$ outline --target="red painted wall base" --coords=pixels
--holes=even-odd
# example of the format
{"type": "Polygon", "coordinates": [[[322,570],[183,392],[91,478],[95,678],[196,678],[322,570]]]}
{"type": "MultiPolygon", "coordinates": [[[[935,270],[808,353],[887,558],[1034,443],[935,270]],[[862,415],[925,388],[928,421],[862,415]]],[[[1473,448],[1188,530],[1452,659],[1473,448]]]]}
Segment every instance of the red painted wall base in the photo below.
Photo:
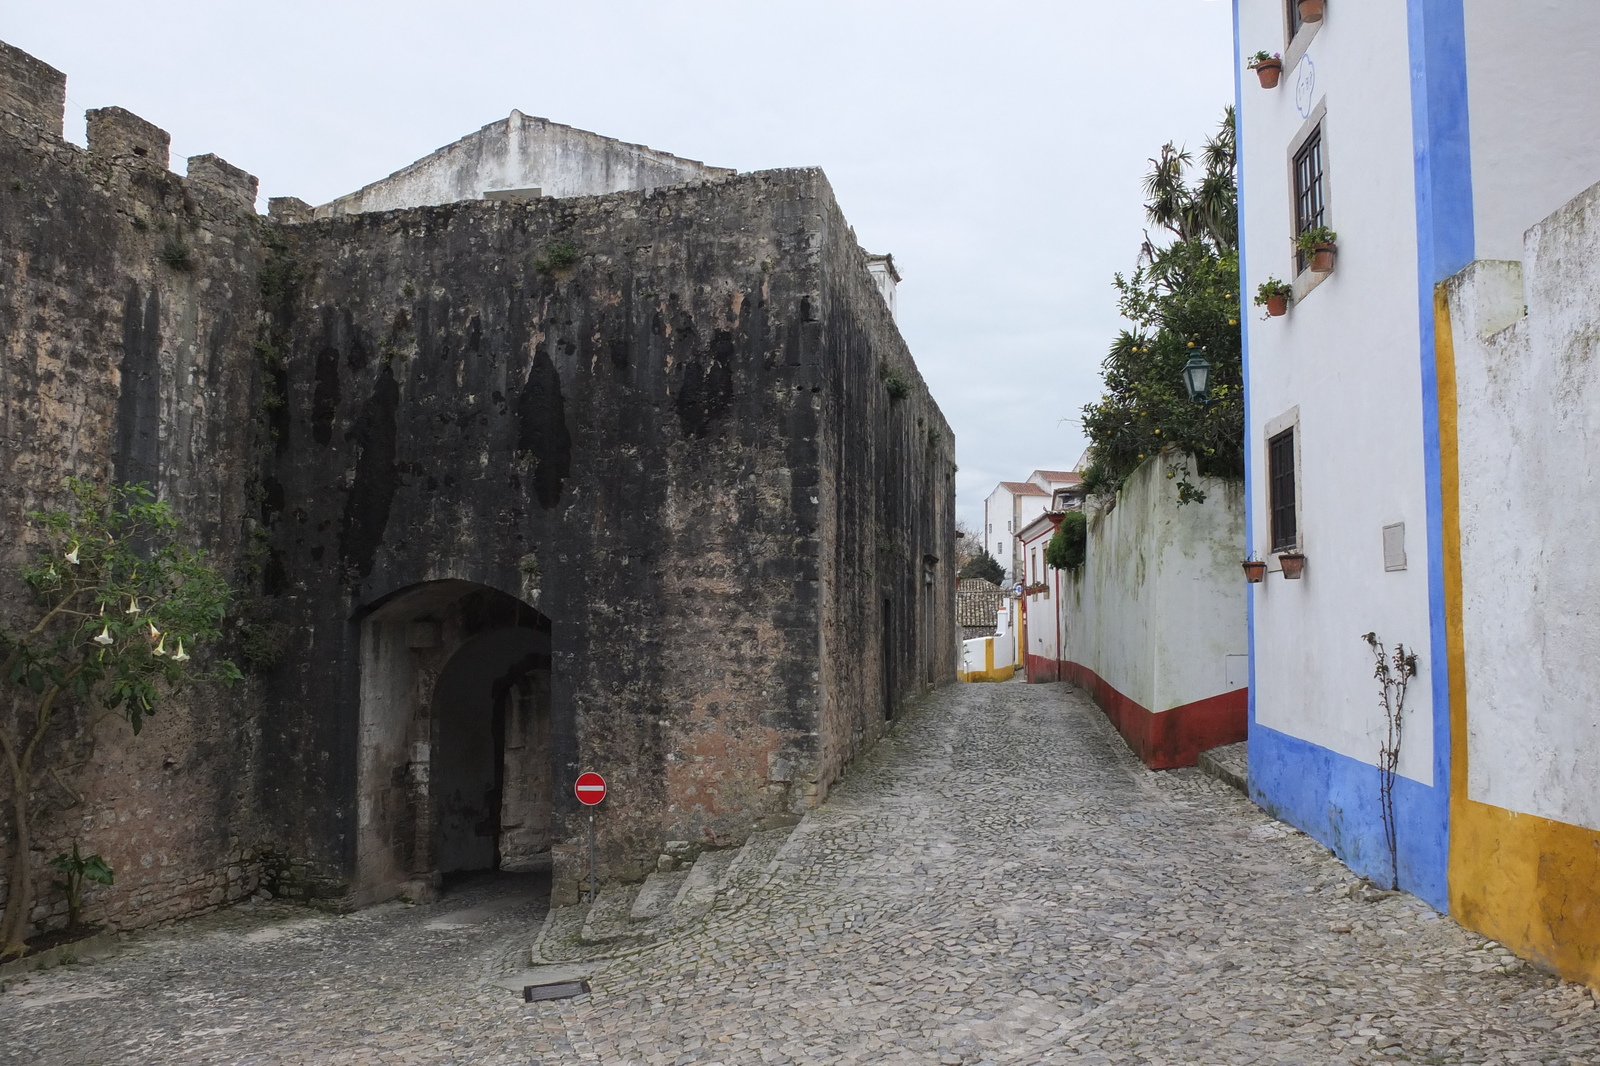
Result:
{"type": "Polygon", "coordinates": [[[1243,687],[1159,712],[1151,712],[1111,686],[1090,669],[1080,664],[1029,656],[1028,681],[1061,680],[1072,682],[1089,693],[1141,760],[1151,769],[1165,769],[1196,765],[1199,752],[1215,747],[1247,739],[1248,689],[1243,687]]]}

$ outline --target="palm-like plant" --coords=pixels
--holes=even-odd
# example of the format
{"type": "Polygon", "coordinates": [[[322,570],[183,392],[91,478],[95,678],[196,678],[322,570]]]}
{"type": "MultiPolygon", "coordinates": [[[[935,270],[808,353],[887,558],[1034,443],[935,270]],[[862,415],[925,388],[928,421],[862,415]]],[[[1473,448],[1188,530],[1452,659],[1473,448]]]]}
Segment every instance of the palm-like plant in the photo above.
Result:
{"type": "MultiPolygon", "coordinates": [[[[1142,182],[1147,220],[1168,230],[1178,241],[1207,240],[1219,253],[1235,249],[1237,238],[1237,201],[1235,175],[1236,142],[1234,108],[1228,106],[1216,132],[1205,141],[1199,157],[1203,170],[1197,182],[1189,184],[1188,173],[1195,160],[1188,151],[1169,142],[1163,146],[1158,156],[1149,160],[1151,168],[1142,182]]],[[[1153,262],[1158,251],[1147,238],[1143,258],[1153,262]]]]}

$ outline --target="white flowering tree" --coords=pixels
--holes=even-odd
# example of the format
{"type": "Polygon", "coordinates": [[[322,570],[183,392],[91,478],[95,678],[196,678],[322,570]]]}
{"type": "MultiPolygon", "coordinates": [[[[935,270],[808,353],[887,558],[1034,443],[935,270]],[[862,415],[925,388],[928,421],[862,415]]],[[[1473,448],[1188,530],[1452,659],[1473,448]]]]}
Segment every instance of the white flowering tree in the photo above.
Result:
{"type": "Polygon", "coordinates": [[[122,719],[136,735],[161,701],[190,681],[208,677],[230,683],[241,676],[230,660],[216,660],[202,667],[198,651],[217,638],[232,592],[202,552],[178,543],[178,524],[169,506],[141,485],[100,485],[81,479],[68,480],[75,504],[68,510],[29,514],[41,533],[38,557],[20,573],[34,597],[20,627],[0,626],[0,753],[5,758],[12,824],[6,908],[0,923],[0,958],[24,953],[33,888],[31,829],[46,780],[83,763],[106,718],[122,719]]]}

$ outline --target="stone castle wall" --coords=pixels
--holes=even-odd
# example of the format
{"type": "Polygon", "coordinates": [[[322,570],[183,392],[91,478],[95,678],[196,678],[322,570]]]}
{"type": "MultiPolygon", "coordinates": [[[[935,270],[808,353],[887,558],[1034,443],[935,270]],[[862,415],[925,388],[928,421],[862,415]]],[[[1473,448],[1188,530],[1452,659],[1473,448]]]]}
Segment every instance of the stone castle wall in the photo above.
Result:
{"type": "MultiPolygon", "coordinates": [[[[602,817],[602,874],[641,877],[669,838],[722,846],[813,805],[906,697],[954,676],[947,620],[954,586],[952,436],[916,371],[820,170],[774,171],[641,192],[529,202],[479,201],[315,220],[286,200],[269,220],[254,215],[255,180],[211,156],[191,159],[187,179],[166,172],[166,135],[118,108],[92,114],[88,152],[63,143],[49,85],[16,87],[35,73],[11,49],[0,56],[0,155],[0,326],[5,530],[22,531],[25,511],[57,501],[67,473],[151,481],[240,586],[246,620],[283,638],[242,687],[175,702],[136,740],[107,743],[80,781],[84,801],[51,821],[49,848],[76,835],[115,864],[120,881],[90,918],[122,907],[124,925],[196,911],[268,883],[280,890],[350,900],[356,860],[363,620],[377,606],[428,582],[463,580],[516,597],[550,621],[557,887],[572,887],[582,826],[569,786],[579,769],[601,769],[613,787],[602,817]]],[[[6,611],[23,602],[11,572],[26,546],[3,537],[6,611]]]]}
{"type": "MultiPolygon", "coordinates": [[[[0,44],[0,562],[0,609],[9,624],[20,620],[30,599],[15,570],[34,552],[27,512],[65,505],[68,475],[148,482],[172,503],[194,543],[210,548],[223,571],[234,577],[243,565],[244,515],[252,477],[252,370],[260,224],[253,212],[254,180],[210,157],[192,161],[187,179],[168,172],[165,134],[120,108],[91,112],[87,151],[61,140],[64,77],[38,61],[0,44]]],[[[35,827],[40,915],[64,911],[42,863],[78,843],[85,853],[101,852],[118,872],[115,890],[91,889],[86,918],[126,928],[200,911],[253,890],[259,870],[253,814],[258,685],[247,683],[227,692],[200,687],[164,704],[137,739],[122,722],[100,729],[92,762],[44,788],[45,813],[35,827]]],[[[9,802],[9,774],[0,801],[9,802]]]]}

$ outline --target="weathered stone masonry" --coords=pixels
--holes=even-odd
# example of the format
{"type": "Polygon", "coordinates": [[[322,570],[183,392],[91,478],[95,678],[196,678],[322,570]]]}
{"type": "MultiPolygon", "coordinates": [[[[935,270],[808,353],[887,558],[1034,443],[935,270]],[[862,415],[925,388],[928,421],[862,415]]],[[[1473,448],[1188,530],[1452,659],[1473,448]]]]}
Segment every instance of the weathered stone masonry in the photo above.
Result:
{"type": "MultiPolygon", "coordinates": [[[[151,481],[175,505],[185,524],[231,574],[238,569],[251,475],[251,342],[255,334],[261,223],[252,212],[256,180],[209,156],[191,160],[187,180],[167,171],[167,135],[118,108],[90,112],[88,151],[61,141],[64,76],[38,61],[0,44],[0,608],[14,621],[27,596],[13,568],[28,555],[26,512],[65,503],[62,481],[69,474],[151,481]]],[[[75,838],[113,863],[119,877],[115,891],[93,890],[88,918],[131,926],[202,910],[254,890],[262,835],[254,822],[256,687],[251,682],[226,693],[197,691],[162,708],[139,739],[128,743],[126,726],[102,731],[95,759],[63,786],[51,781],[44,792],[51,816],[34,837],[42,860],[68,849],[75,838]]],[[[65,910],[58,893],[48,890],[52,871],[40,870],[37,915],[65,910]]]]}
{"type": "MultiPolygon", "coordinates": [[[[151,821],[188,827],[170,854],[183,879],[236,865],[240,891],[253,887],[250,854],[293,856],[299,884],[356,903],[402,892],[425,894],[452,852],[439,835],[476,802],[496,805],[500,859],[552,845],[559,896],[574,890],[583,825],[570,786],[580,768],[605,772],[614,791],[599,816],[605,876],[642,877],[669,838],[721,846],[816,803],[906,697],[953,678],[953,646],[944,631],[953,592],[953,437],[922,383],[820,170],[773,171],[638,192],[526,202],[478,201],[313,220],[286,202],[267,220],[253,215],[254,181],[218,161],[192,160],[187,181],[164,171],[165,135],[123,112],[83,152],[60,141],[59,102],[32,106],[1,88],[4,270],[5,525],[11,530],[72,471],[150,478],[227,565],[254,581],[250,600],[286,637],[278,664],[226,696],[199,696],[160,720],[186,768],[187,792],[151,802],[151,821]],[[511,700],[493,799],[450,800],[444,752],[462,744],[447,664],[497,640],[508,649],[495,698],[511,700]]],[[[127,747],[126,782],[146,790],[166,772],[150,735],[127,747]]],[[[96,776],[87,805],[119,819],[127,796],[96,776]]],[[[92,842],[111,859],[130,862],[111,827],[92,842]]],[[[1,55],[13,85],[26,65],[10,50],[1,55]]]]}

